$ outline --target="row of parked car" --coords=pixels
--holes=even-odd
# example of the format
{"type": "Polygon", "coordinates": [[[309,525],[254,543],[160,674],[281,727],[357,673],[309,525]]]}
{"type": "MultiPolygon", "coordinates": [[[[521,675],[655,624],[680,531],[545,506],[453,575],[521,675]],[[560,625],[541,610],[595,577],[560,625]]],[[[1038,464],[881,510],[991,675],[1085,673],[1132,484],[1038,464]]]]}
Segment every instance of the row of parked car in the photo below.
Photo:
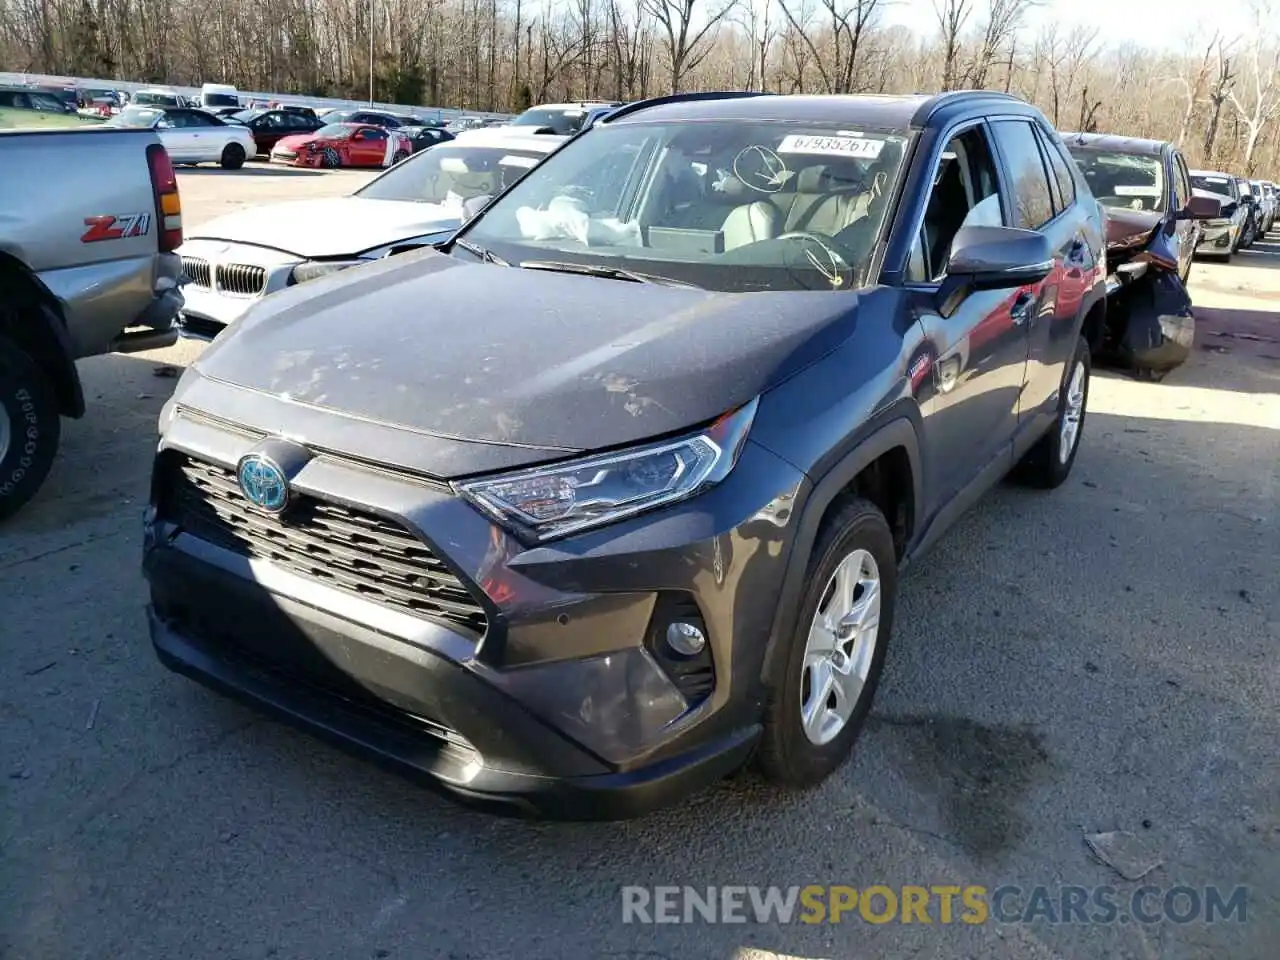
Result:
{"type": "MultiPolygon", "coordinates": [[[[871,708],[893,626],[899,570],[926,551],[984,491],[1007,475],[1045,490],[1066,482],[1083,441],[1093,360],[1107,353],[1152,376],[1182,363],[1191,348],[1195,319],[1183,280],[1207,227],[1236,217],[1240,200],[1194,186],[1182,155],[1169,143],[1057,131],[1035,107],[1005,93],[963,91],[904,97],[687,94],[615,106],[568,134],[537,124],[466,132],[398,163],[350,197],[247,211],[183,236],[176,178],[160,141],[145,144],[156,230],[106,217],[81,243],[149,256],[147,274],[178,278],[184,332],[215,341],[185,372],[163,413],[143,537],[151,641],[165,665],[487,808],[571,818],[627,817],[673,802],[751,762],[777,784],[812,788],[844,764],[871,708]]],[[[91,298],[36,267],[5,291],[20,310],[0,334],[0,410],[24,429],[0,449],[0,514],[38,486],[56,447],[57,414],[83,408],[53,338],[23,341],[21,333],[108,301],[100,281],[91,298]]],[[[124,161],[141,137],[84,144],[117,167],[112,202],[128,203],[139,172],[124,161]]],[[[18,145],[38,164],[39,136],[18,145]]],[[[38,231],[37,216],[6,218],[38,231]]]]}

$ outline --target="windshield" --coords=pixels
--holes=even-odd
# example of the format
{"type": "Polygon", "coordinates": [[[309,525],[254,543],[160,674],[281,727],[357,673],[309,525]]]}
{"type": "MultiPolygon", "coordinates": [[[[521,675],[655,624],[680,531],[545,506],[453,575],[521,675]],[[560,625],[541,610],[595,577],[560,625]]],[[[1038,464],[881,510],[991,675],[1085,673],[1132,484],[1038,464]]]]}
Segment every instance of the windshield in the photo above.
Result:
{"type": "Polygon", "coordinates": [[[461,207],[464,201],[477,197],[493,197],[518,180],[542,159],[544,154],[533,151],[496,147],[486,147],[446,144],[417,154],[411,159],[390,170],[358,191],[356,195],[366,199],[413,201],[461,207]]]}
{"type": "Polygon", "coordinates": [[[1105,152],[1069,146],[1069,150],[1098,201],[1106,207],[1161,212],[1165,209],[1163,167],[1159,157],[1105,152]]]}
{"type": "Polygon", "coordinates": [[[239,99],[237,95],[220,93],[204,93],[202,97],[203,104],[208,107],[218,107],[239,106],[239,99]]]}
{"type": "Polygon", "coordinates": [[[1239,195],[1236,189],[1234,180],[1226,176],[1194,174],[1190,177],[1193,188],[1226,196],[1237,199],[1239,195]]]}
{"type": "Polygon", "coordinates": [[[148,128],[152,126],[165,115],[163,111],[139,106],[127,106],[109,122],[113,125],[125,127],[148,128]]]}
{"type": "Polygon", "coordinates": [[[846,290],[865,284],[868,265],[905,156],[906,132],[775,121],[734,121],[603,124],[550,156],[475,222],[464,234],[472,244],[488,248],[507,261],[550,260],[654,274],[717,290],[846,290]]]}
{"type": "Polygon", "coordinates": [[[357,128],[340,123],[332,123],[321,127],[311,135],[320,138],[341,140],[350,138],[357,128]]]}
{"type": "Polygon", "coordinates": [[[569,135],[578,131],[582,126],[587,113],[585,109],[576,107],[563,109],[543,109],[535,108],[526,111],[511,122],[510,126],[550,127],[558,135],[569,135]]]}
{"type": "Polygon", "coordinates": [[[230,114],[228,118],[246,124],[265,114],[266,110],[256,109],[247,109],[230,114]]]}

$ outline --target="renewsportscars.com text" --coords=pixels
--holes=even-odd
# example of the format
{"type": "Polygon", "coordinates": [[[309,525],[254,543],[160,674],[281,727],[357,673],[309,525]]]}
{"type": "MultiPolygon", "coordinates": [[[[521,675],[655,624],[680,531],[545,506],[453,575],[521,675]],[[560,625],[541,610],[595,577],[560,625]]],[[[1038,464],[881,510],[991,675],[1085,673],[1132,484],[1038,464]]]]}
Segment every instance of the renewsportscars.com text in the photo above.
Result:
{"type": "Polygon", "coordinates": [[[1248,889],[1238,886],[1234,888],[1144,885],[1128,892],[1109,886],[1001,886],[990,889],[982,885],[842,886],[838,885],[684,887],[678,886],[626,886],[621,889],[623,923],[700,923],[815,924],[848,922],[920,924],[1051,923],[1105,924],[1137,922],[1141,924],[1247,922],[1248,889]]]}

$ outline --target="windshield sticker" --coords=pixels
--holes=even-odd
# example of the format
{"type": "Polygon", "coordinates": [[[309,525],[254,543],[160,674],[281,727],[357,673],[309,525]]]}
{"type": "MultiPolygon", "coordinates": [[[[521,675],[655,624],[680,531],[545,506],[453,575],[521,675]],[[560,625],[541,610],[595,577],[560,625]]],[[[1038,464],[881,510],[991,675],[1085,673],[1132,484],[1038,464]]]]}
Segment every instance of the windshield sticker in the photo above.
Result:
{"type": "Polygon", "coordinates": [[[504,156],[500,160],[500,165],[520,167],[528,169],[534,167],[538,162],[538,158],[513,154],[504,156]]]}
{"type": "Polygon", "coordinates": [[[1156,197],[1161,195],[1161,191],[1158,187],[1138,185],[1117,185],[1113,187],[1113,192],[1116,196],[1139,197],[1156,197]]]}
{"type": "Polygon", "coordinates": [[[864,138],[824,136],[790,135],[783,139],[778,148],[778,153],[795,153],[832,155],[864,159],[876,159],[883,150],[884,141],[864,138]]]}

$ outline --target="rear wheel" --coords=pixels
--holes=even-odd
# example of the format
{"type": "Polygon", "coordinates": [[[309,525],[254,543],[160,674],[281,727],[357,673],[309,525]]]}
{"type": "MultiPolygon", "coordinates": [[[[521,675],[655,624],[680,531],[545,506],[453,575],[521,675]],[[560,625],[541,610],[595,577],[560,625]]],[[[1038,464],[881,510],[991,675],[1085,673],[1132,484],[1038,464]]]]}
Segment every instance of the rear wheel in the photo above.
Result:
{"type": "Polygon", "coordinates": [[[394,155],[392,159],[392,165],[397,164],[401,162],[411,155],[408,150],[399,150],[394,155]]]}
{"type": "Polygon", "coordinates": [[[38,365],[27,353],[5,338],[0,337],[0,521],[13,514],[34,496],[48,475],[59,446],[61,422],[54,388],[38,365]]]}
{"type": "Polygon", "coordinates": [[[786,638],[779,683],[767,696],[757,763],[767,778],[791,787],[811,787],[823,781],[846,761],[869,712],[882,670],[891,629],[896,595],[897,560],[891,531],[880,509],[864,499],[850,499],[825,520],[809,562],[804,593],[794,631],[786,638]]]}
{"type": "Polygon", "coordinates": [[[1082,336],[1078,341],[1075,353],[1067,367],[1059,397],[1058,415],[1052,427],[1027,453],[1015,469],[1014,477],[1027,485],[1048,489],[1056,488],[1065,481],[1073,466],[1085,420],[1091,371],[1090,351],[1086,340],[1082,336]]]}
{"type": "Polygon", "coordinates": [[[234,170],[241,168],[245,162],[246,158],[246,151],[239,143],[230,143],[225,146],[220,159],[220,164],[223,169],[234,170]]]}

